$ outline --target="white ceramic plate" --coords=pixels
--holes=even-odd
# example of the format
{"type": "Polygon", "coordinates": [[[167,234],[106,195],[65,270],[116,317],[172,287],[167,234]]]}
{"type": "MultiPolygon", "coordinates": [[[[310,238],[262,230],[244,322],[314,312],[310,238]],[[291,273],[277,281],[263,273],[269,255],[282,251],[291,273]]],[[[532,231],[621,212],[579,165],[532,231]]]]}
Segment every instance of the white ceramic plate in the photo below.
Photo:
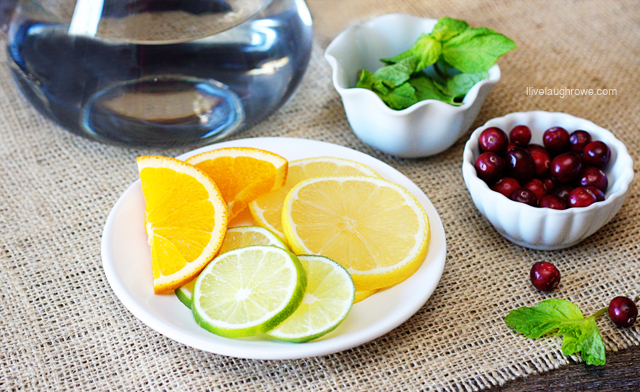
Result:
{"type": "MultiPolygon", "coordinates": [[[[425,194],[410,180],[392,167],[368,155],[340,146],[312,140],[289,138],[253,138],[219,143],[201,148],[177,157],[182,160],[201,152],[224,147],[251,147],[264,149],[278,154],[289,160],[320,156],[329,156],[350,159],[367,165],[384,177],[405,187],[418,199],[428,215],[432,232],[429,252],[423,265],[407,280],[354,305],[349,315],[337,329],[316,341],[298,344],[275,341],[262,336],[242,339],[225,338],[210,333],[197,325],[190,310],[181,303],[175,295],[155,295],[153,291],[150,252],[144,227],[144,201],[139,180],[133,183],[119,199],[108,216],[102,239],[102,256],[105,273],[112,288],[127,309],[148,326],[166,336],[186,345],[209,352],[241,358],[266,359],[293,359],[324,355],[348,349],[378,338],[400,325],[419,310],[426,302],[435,289],[441,277],[445,263],[446,247],[444,230],[437,212],[425,194]]],[[[250,224],[250,215],[243,214],[233,220],[232,225],[250,224]]]]}

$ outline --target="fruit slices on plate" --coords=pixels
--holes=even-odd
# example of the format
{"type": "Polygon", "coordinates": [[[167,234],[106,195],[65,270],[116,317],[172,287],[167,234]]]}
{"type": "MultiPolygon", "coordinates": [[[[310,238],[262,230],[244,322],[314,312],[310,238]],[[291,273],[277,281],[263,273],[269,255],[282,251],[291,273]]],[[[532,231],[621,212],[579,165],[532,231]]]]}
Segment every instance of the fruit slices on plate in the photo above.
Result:
{"type": "MultiPolygon", "coordinates": [[[[268,154],[259,155],[250,149],[251,157],[247,160],[245,149],[236,148],[222,153],[204,153],[188,159],[204,170],[194,170],[208,173],[227,207],[227,214],[236,214],[249,203],[252,214],[261,225],[283,229],[284,240],[299,256],[294,255],[276,236],[263,228],[231,228],[218,250],[219,254],[194,281],[178,289],[176,293],[182,302],[191,307],[197,322],[207,329],[223,336],[240,337],[266,332],[273,338],[297,342],[315,339],[334,329],[345,318],[356,299],[363,299],[379,290],[392,286],[404,280],[419,268],[427,253],[430,235],[429,223],[426,213],[411,194],[398,185],[380,178],[373,170],[357,162],[327,157],[305,159],[288,163],[268,154]],[[261,167],[260,155],[270,168],[256,170],[253,179],[246,167],[261,167]],[[293,174],[285,183],[287,166],[293,174]],[[344,176],[317,177],[338,172],[344,176]]],[[[188,243],[191,238],[185,237],[175,242],[188,243]]]]}

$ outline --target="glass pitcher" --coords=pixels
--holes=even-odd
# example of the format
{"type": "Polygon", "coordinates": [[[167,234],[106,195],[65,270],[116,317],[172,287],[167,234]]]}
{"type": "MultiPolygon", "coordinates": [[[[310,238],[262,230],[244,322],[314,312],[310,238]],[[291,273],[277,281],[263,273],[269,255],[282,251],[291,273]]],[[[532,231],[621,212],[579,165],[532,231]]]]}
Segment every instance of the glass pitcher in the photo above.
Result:
{"type": "Polygon", "coordinates": [[[170,147],[211,143],[260,122],[284,104],[300,82],[309,62],[312,42],[312,23],[310,14],[303,0],[18,0],[8,27],[8,57],[13,76],[22,93],[40,112],[71,132],[103,142],[131,146],[170,147]]]}

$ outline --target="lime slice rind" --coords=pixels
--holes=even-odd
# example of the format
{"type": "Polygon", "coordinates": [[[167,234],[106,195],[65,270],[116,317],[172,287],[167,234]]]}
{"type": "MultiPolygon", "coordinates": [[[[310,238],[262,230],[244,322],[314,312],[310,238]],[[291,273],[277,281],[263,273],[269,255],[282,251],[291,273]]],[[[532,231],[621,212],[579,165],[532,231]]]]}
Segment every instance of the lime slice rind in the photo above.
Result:
{"type": "Polygon", "coordinates": [[[323,256],[309,255],[299,255],[298,257],[306,270],[308,282],[307,289],[301,304],[295,312],[276,328],[266,333],[270,337],[280,340],[298,343],[307,342],[324,336],[338,327],[345,319],[349,313],[355,301],[355,287],[352,279],[347,270],[336,262],[323,256]]]}
{"type": "Polygon", "coordinates": [[[272,246],[250,246],[227,252],[217,257],[205,268],[196,281],[193,294],[192,309],[196,322],[207,330],[218,335],[228,337],[243,337],[252,336],[273,329],[295,311],[302,301],[307,284],[306,274],[302,265],[295,255],[286,250],[272,246]]]}
{"type": "Polygon", "coordinates": [[[176,295],[180,301],[182,303],[189,308],[191,308],[192,298],[192,292],[183,286],[182,286],[174,291],[176,295]]]}

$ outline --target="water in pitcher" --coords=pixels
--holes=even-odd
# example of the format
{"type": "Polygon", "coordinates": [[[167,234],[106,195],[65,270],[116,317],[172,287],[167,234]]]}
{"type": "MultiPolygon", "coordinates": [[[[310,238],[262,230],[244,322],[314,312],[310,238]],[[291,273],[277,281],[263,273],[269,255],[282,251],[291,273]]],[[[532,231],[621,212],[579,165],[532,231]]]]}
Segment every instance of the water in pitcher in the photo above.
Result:
{"type": "Polygon", "coordinates": [[[38,110],[72,132],[105,142],[133,146],[167,147],[202,144],[221,139],[238,130],[252,126],[278,109],[291,95],[299,83],[309,61],[312,36],[310,16],[303,0],[244,0],[242,12],[233,10],[237,4],[221,0],[162,0],[106,0],[98,16],[99,24],[88,34],[82,32],[95,9],[77,17],[80,0],[69,8],[69,18],[61,17],[60,2],[51,2],[59,7],[55,12],[31,1],[21,1],[10,25],[8,52],[14,78],[25,96],[38,110]]]}

